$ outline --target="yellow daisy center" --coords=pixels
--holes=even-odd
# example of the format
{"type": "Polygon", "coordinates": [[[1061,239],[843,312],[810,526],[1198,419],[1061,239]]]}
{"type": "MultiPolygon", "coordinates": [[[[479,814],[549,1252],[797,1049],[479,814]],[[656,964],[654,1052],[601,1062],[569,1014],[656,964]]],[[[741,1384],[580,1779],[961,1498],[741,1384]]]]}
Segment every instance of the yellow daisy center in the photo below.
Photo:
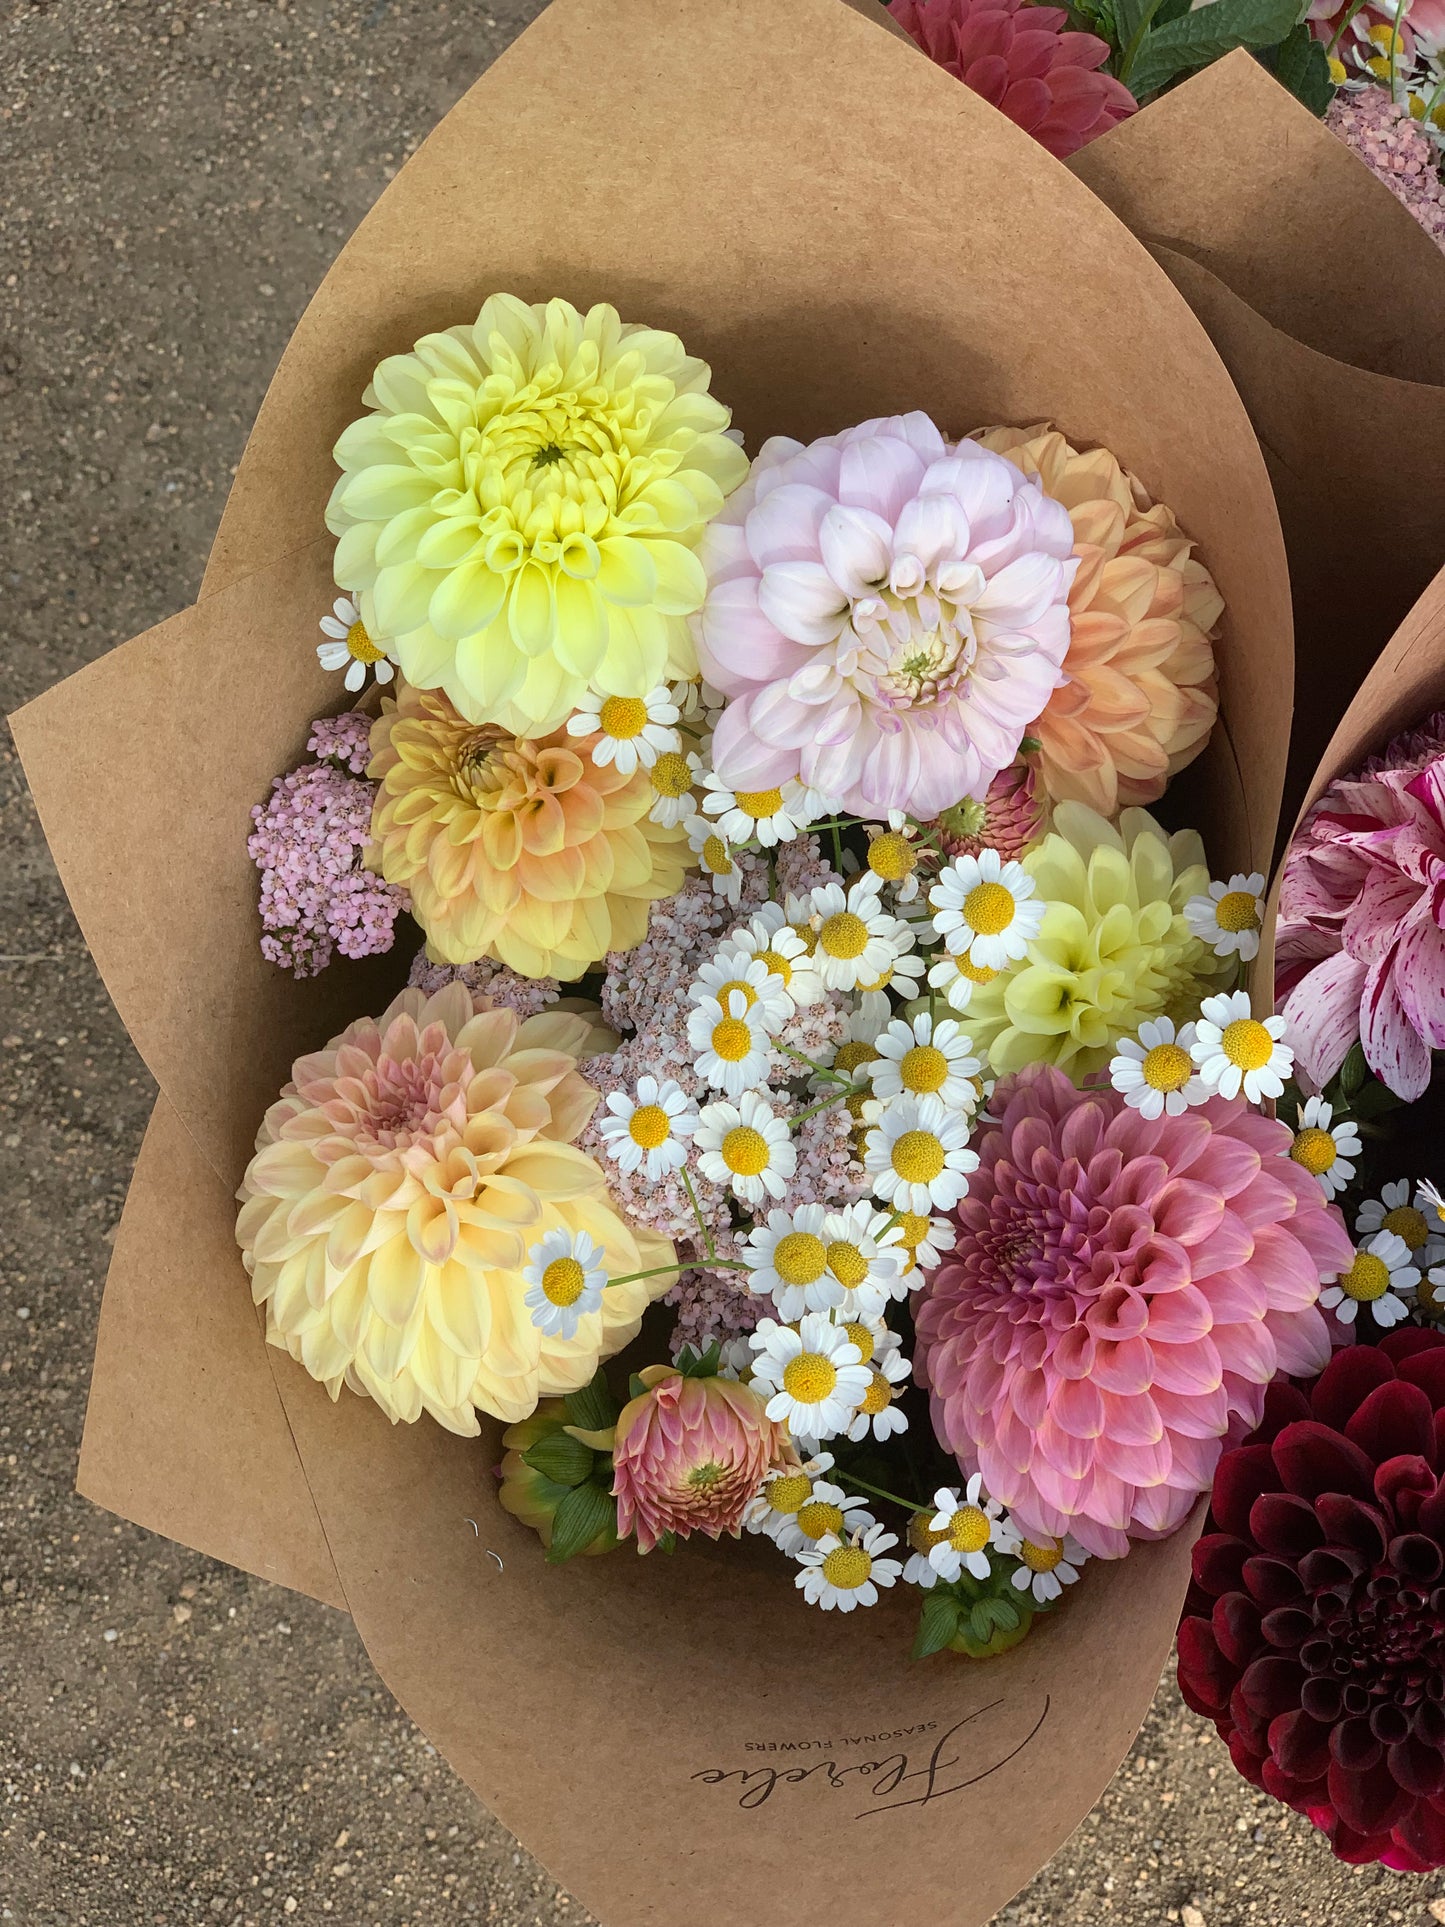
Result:
{"type": "Polygon", "coordinates": [[[632,740],[641,733],[649,719],[645,702],[638,698],[610,696],[604,700],[599,713],[599,721],[602,732],[617,740],[632,740]]]}
{"type": "Polygon", "coordinates": [[[844,1043],[837,1051],[834,1062],[834,1069],[850,1074],[878,1058],[880,1054],[874,1045],[863,1041],[850,1041],[844,1043]]]}
{"type": "Polygon", "coordinates": [[[887,832],[874,838],[868,847],[868,868],[885,881],[898,882],[906,878],[917,866],[917,855],[908,839],[899,832],[887,832]]]}
{"type": "Polygon", "coordinates": [[[368,665],[381,659],[385,653],[371,639],[362,621],[358,619],[349,627],[345,641],[348,652],[353,659],[368,665]]]}
{"type": "Polygon", "coordinates": [[[922,1130],[903,1132],[894,1143],[891,1156],[892,1168],[895,1174],[906,1182],[926,1184],[936,1179],[945,1168],[946,1154],[940,1141],[934,1133],[922,1130]]]}
{"type": "Polygon", "coordinates": [[[933,1045],[915,1045],[904,1054],[899,1065],[900,1080],[904,1089],[916,1094],[934,1093],[940,1090],[946,1082],[949,1072],[948,1060],[943,1052],[933,1045]]]}
{"type": "Polygon", "coordinates": [[[756,992],[751,985],[742,980],[729,980],[718,987],[715,993],[716,1000],[725,1011],[730,1009],[730,1000],[732,993],[737,992],[742,994],[746,1008],[750,1008],[758,1001],[756,992]]]}
{"type": "Polygon", "coordinates": [[[803,944],[806,954],[811,956],[815,953],[817,945],[817,934],[809,924],[803,923],[788,926],[803,944]]]}
{"type": "Polygon", "coordinates": [[[1158,1045],[1149,1050],[1143,1060],[1141,1068],[1145,1083],[1155,1090],[1165,1094],[1183,1089],[1193,1072],[1193,1064],[1188,1052],[1175,1043],[1158,1045]]]}
{"type": "Polygon", "coordinates": [[[740,810],[755,821],[768,818],[779,813],[783,806],[781,789],[773,789],[756,792],[735,791],[736,803],[740,810]]]}
{"type": "Polygon", "coordinates": [[[1340,1289],[1350,1298],[1363,1303],[1373,1302],[1385,1295],[1389,1287],[1389,1269],[1383,1260],[1375,1254],[1363,1252],[1357,1254],[1350,1271],[1339,1278],[1340,1289]]]}
{"type": "Polygon", "coordinates": [[[821,1569],[824,1576],[831,1586],[840,1591],[856,1590],[866,1582],[871,1572],[872,1558],[861,1546],[840,1545],[824,1557],[821,1569]]]}
{"type": "Polygon", "coordinates": [[[823,924],[819,933],[819,942],[825,953],[834,959],[847,961],[856,959],[864,953],[868,939],[867,926],[861,918],[851,911],[843,911],[830,916],[823,924]]]}
{"type": "Polygon", "coordinates": [[[1258,929],[1260,925],[1257,900],[1253,893],[1245,891],[1233,891],[1225,894],[1216,904],[1216,919],[1220,930],[1235,933],[1258,929]]]}
{"type": "Polygon", "coordinates": [[[585,1290],[586,1278],[581,1264],[574,1258],[564,1257],[552,1261],[543,1272],[541,1283],[544,1296],[554,1305],[560,1308],[571,1307],[585,1290]]]}
{"type": "Polygon", "coordinates": [[[767,1169],[770,1159],[768,1143],[762,1133],[750,1126],[738,1126],[728,1132],[721,1143],[721,1155],[729,1171],[735,1175],[755,1176],[767,1169]]]}
{"type": "Polygon", "coordinates": [[[1243,1071],[1258,1070],[1268,1065],[1274,1049],[1274,1041],[1263,1024],[1254,1018],[1234,1020],[1223,1029],[1220,1047],[1230,1063],[1243,1071]]]}
{"type": "Polygon", "coordinates": [[[979,1551],[989,1543],[991,1529],[987,1515],[976,1505],[964,1505],[954,1512],[950,1520],[947,1535],[949,1544],[957,1551],[967,1554],[979,1551]]]}
{"type": "Polygon", "coordinates": [[[1331,1132],[1311,1125],[1299,1131],[1294,1139],[1289,1156],[1313,1175],[1319,1176],[1329,1171],[1337,1160],[1338,1150],[1331,1132]]]}
{"type": "MultiPolygon", "coordinates": [[[[828,1245],[826,1256],[827,1267],[844,1289],[856,1289],[866,1281],[869,1269],[868,1262],[858,1245],[849,1241],[833,1241],[828,1245]]],[[[865,1361],[870,1354],[864,1350],[865,1361]]]]}
{"type": "Polygon", "coordinates": [[[784,1475],[769,1482],[765,1489],[765,1496],[772,1510],[785,1515],[795,1515],[808,1502],[812,1489],[811,1479],[804,1473],[784,1475]]]}
{"type": "Polygon", "coordinates": [[[891,1383],[883,1373],[874,1370],[867,1393],[858,1409],[870,1417],[875,1416],[882,1412],[891,1404],[893,1397],[893,1389],[891,1383]]]}
{"type": "Polygon", "coordinates": [[[911,1549],[925,1556],[934,1546],[944,1543],[949,1536],[947,1532],[934,1530],[929,1522],[930,1514],[926,1512],[915,1512],[911,1516],[906,1535],[911,1549]]]}
{"type": "Polygon", "coordinates": [[[1445,1316],[1445,1296],[1442,1296],[1442,1285],[1434,1282],[1427,1273],[1421,1279],[1416,1289],[1416,1303],[1434,1320],[1438,1320],[1445,1316]]]}
{"type": "Polygon", "coordinates": [[[860,1322],[849,1322],[844,1327],[851,1342],[858,1347],[860,1354],[860,1361],[865,1364],[869,1363],[873,1356],[875,1348],[875,1335],[867,1324],[860,1322]]]}
{"type": "Polygon", "coordinates": [[[783,1375],[783,1389],[798,1403],[808,1405],[821,1403],[831,1395],[837,1384],[837,1370],[828,1357],[818,1353],[802,1352],[788,1362],[783,1375]]]}
{"type": "Polygon", "coordinates": [[[870,980],[860,978],[858,986],[859,990],[865,992],[874,992],[883,990],[892,982],[895,973],[894,968],[891,964],[887,965],[878,977],[870,980]]]}
{"type": "Polygon", "coordinates": [[[827,1253],[821,1239],[810,1233],[794,1231],[787,1234],[778,1241],[773,1253],[773,1266],[783,1283],[800,1286],[812,1283],[823,1275],[827,1264],[827,1253]]]}
{"type": "Polygon", "coordinates": [[[789,960],[778,952],[770,948],[757,953],[758,960],[762,962],[769,973],[778,977],[785,987],[791,982],[793,971],[789,960]]]}
{"type": "Polygon", "coordinates": [[[992,967],[977,964],[966,958],[952,958],[957,974],[973,984],[981,986],[990,982],[1000,973],[992,967]]]}
{"type": "Polygon", "coordinates": [[[715,1055],[725,1063],[739,1063],[747,1057],[753,1046],[752,1032],[746,1022],[741,1019],[729,1017],[722,1020],[714,1026],[711,1038],[711,1047],[715,1055]]]}
{"type": "Polygon", "coordinates": [[[1429,1228],[1423,1214],[1412,1206],[1395,1207],[1386,1214],[1383,1220],[1383,1228],[1399,1236],[1412,1252],[1422,1249],[1429,1235],[1429,1228]]]}
{"type": "Polygon", "coordinates": [[[1062,1542],[1054,1541],[1046,1547],[1024,1539],[1016,1555],[1022,1564],[1031,1572],[1044,1573],[1052,1571],[1062,1562],[1063,1556],[1062,1542]]]}
{"type": "Polygon", "coordinates": [[[723,839],[716,835],[711,835],[705,840],[701,854],[702,861],[709,873],[717,875],[730,875],[734,867],[723,839]]]}
{"type": "Polygon", "coordinates": [[[653,789],[660,795],[673,799],[681,798],[692,786],[692,772],[685,756],[675,751],[666,751],[659,755],[650,772],[653,789]]]}
{"type": "Polygon", "coordinates": [[[911,1212],[899,1212],[896,1227],[900,1235],[899,1241],[904,1249],[911,1253],[915,1252],[927,1236],[931,1221],[927,1216],[911,1212]]]}
{"type": "Polygon", "coordinates": [[[986,935],[999,934],[1009,926],[1014,918],[1016,907],[1014,896],[1005,886],[996,882],[981,882],[972,888],[965,899],[963,909],[964,918],[974,933],[986,935]]]}
{"type": "Polygon", "coordinates": [[[844,1514],[838,1506],[829,1502],[813,1499],[801,1507],[797,1514],[797,1522],[800,1529],[807,1538],[815,1542],[830,1534],[841,1535],[844,1525],[844,1514]]]}
{"type": "Polygon", "coordinates": [[[643,1149],[659,1148],[671,1135],[671,1123],[667,1113],[661,1105],[643,1105],[633,1111],[628,1127],[630,1138],[643,1149]]]}

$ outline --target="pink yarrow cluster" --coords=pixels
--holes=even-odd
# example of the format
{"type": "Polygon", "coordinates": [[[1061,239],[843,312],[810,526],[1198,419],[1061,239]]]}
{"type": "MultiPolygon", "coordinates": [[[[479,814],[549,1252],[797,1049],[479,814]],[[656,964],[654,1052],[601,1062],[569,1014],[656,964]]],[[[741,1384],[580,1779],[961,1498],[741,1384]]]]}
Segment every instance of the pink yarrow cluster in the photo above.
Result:
{"type": "Polygon", "coordinates": [[[300,977],[318,974],[337,952],[354,959],[390,950],[397,916],[410,908],[407,892],[361,868],[370,837],[375,784],[365,781],[370,719],[356,712],[314,722],[307,746],[318,759],[274,780],[267,803],[253,807],[248,852],[260,871],[261,954],[300,977]]]}
{"type": "Polygon", "coordinates": [[[1340,90],[1329,109],[1325,121],[1390,189],[1440,247],[1445,248],[1445,186],[1440,177],[1440,150],[1411,115],[1406,105],[1393,101],[1388,87],[1372,85],[1355,90],[1340,90]]]}

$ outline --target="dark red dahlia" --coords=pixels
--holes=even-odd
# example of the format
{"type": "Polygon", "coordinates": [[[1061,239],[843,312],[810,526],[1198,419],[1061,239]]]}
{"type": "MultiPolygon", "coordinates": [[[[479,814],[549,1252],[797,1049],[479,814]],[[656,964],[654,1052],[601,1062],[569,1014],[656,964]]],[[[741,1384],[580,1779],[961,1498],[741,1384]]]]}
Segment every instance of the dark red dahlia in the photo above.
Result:
{"type": "Polygon", "coordinates": [[[1224,1454],[1215,1473],[1209,1521],[1194,1553],[1194,1576],[1179,1633],[1179,1682],[1187,1703],[1214,1722],[1242,1775],[1313,1820],[1341,1859],[1423,1872],[1445,1865],[1445,1466],[1445,1333],[1410,1328],[1392,1332],[1377,1346],[1349,1346],[1305,1389],[1277,1380],[1267,1395],[1264,1422],[1247,1443],[1224,1454]]]}

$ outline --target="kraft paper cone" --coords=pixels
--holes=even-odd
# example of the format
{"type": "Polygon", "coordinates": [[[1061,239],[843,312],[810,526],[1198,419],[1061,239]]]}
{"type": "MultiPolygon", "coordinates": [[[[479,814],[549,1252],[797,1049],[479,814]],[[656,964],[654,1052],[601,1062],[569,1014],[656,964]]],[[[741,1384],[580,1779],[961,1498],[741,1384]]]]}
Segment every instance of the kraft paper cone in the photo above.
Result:
{"type": "MultiPolygon", "coordinates": [[[[235,1292],[247,1315],[213,1319],[216,1385],[253,1383],[257,1355],[271,1365],[285,1424],[256,1396],[250,1437],[224,1433],[254,1484],[256,1511],[229,1524],[244,1564],[301,1467],[333,1570],[309,1531],[265,1547],[274,1574],[348,1604],[382,1676],[464,1776],[585,1903],[612,1921],[674,1923],[695,1911],[698,1870],[728,1867],[730,1909],[744,1927],[812,1921],[821,1898],[842,1927],[929,1907],[966,1927],[985,1918],[1037,1869],[1093,1803],[1125,1749],[1158,1679],[1187,1575],[1189,1531],[1106,1568],[1004,1661],[908,1663],[911,1601],[823,1623],[763,1548],[686,1546],[673,1561],[619,1556],[548,1571],[535,1541],[497,1510],[488,1471],[496,1451],[425,1425],[396,1428],[350,1394],[334,1406],[291,1360],[262,1348],[233,1240],[233,1187],[261,1114],[295,1052],[381,1000],[405,957],[335,967],[309,986],[261,964],[246,811],[301,751],[307,720],[339,699],[314,665],[315,622],[331,597],[322,514],[332,478],[329,450],[380,357],[468,314],[494,289],[615,301],[625,314],[679,329],[755,446],[770,431],[812,436],[880,412],[924,406],[950,430],[1051,416],[1078,441],[1105,443],[1180,515],[1226,594],[1222,727],[1194,774],[1192,815],[1222,868],[1262,867],[1273,844],[1288,733],[1290,617],[1282,544],[1259,446],[1218,355],[1168,279],[1106,209],[1022,133],[881,28],[831,1],[557,0],[413,157],[338,260],[289,345],[237,476],[203,602],[31,704],[14,726],[61,873],[118,1006],[164,1093],[127,1203],[104,1366],[108,1392],[164,1330],[164,1315],[235,1292]],[[834,1826],[867,1820],[841,1880],[834,1826]],[[961,1891],[957,1839],[988,1839],[961,1891]],[[72,785],[74,741],[91,744],[84,797],[72,785]],[[158,927],[167,946],[164,984],[153,969],[158,927]]],[[[197,1444],[195,1387],[170,1394],[152,1380],[152,1422],[127,1433],[123,1401],[100,1398],[111,1503],[125,1503],[142,1459],[197,1444]]],[[[166,1530],[216,1548],[207,1474],[166,1489],[166,1530]]]]}

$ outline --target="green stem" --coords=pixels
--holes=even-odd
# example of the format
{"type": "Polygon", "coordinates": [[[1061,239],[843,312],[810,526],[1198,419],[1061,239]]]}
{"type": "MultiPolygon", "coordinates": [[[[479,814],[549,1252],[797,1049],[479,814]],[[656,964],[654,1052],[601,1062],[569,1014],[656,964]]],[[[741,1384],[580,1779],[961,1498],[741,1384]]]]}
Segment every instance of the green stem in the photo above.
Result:
{"type": "Polygon", "coordinates": [[[851,1088],[849,1092],[840,1092],[827,1096],[807,1109],[788,1120],[789,1128],[796,1129],[802,1122],[824,1110],[844,1101],[851,1092],[851,1088]]]}
{"type": "Polygon", "coordinates": [[[799,1050],[774,1039],[774,1047],[782,1053],[807,1066],[816,1075],[829,1081],[844,1085],[849,1092],[857,1088],[852,1079],[818,1063],[799,1050]]]}
{"type": "Polygon", "coordinates": [[[1120,47],[1116,75],[1125,84],[1162,0],[1152,0],[1143,13],[1133,35],[1125,46],[1120,47]]]}
{"type": "Polygon", "coordinates": [[[1354,0],[1343,15],[1333,35],[1326,48],[1327,57],[1333,56],[1342,37],[1356,17],[1367,3],[1367,0],[1354,0]]]}
{"type": "Polygon", "coordinates": [[[937,1509],[931,1504],[924,1505],[904,1498],[883,1488],[873,1485],[851,1473],[842,1471],[834,1466],[831,1476],[841,1482],[855,1486],[867,1493],[915,1513],[932,1515],[937,1509]]]}
{"type": "Polygon", "coordinates": [[[708,1260],[716,1260],[716,1245],[712,1234],[702,1213],[692,1182],[684,1164],[679,1173],[702,1235],[708,1260]]]}

